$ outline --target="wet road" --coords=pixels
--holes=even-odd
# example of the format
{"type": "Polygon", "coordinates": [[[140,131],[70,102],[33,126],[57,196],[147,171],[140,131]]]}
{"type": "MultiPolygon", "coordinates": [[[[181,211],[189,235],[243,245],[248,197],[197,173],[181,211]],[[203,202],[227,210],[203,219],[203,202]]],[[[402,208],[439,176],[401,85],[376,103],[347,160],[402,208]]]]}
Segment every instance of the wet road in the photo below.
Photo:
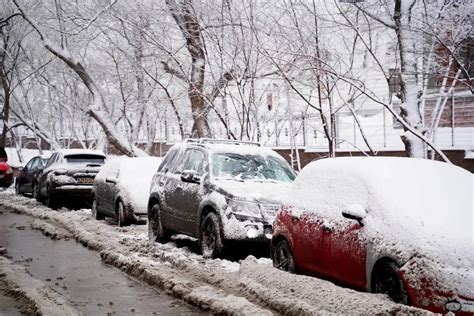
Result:
{"type": "Polygon", "coordinates": [[[16,316],[21,314],[17,307],[16,306],[17,304],[15,300],[0,293],[0,315],[16,316]]]}
{"type": "MultiPolygon", "coordinates": [[[[25,215],[14,214],[4,210],[0,210],[0,232],[0,245],[6,248],[13,261],[26,267],[34,278],[39,279],[64,296],[79,311],[87,315],[200,315],[204,313],[148,286],[132,279],[119,270],[103,264],[98,254],[87,249],[73,240],[53,240],[30,228],[33,219],[25,215]]],[[[6,300],[4,305],[9,308],[6,300]]],[[[0,309],[2,301],[0,296],[0,309]]]]}

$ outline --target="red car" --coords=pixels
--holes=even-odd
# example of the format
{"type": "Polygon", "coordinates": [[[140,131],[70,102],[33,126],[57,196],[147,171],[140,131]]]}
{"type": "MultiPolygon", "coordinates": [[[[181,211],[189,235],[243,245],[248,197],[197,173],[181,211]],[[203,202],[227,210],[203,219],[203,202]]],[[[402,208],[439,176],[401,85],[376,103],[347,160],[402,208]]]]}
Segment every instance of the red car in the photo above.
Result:
{"type": "Polygon", "coordinates": [[[0,159],[0,187],[5,188],[7,188],[12,184],[13,180],[13,172],[12,168],[8,165],[6,161],[0,159]]]}
{"type": "Polygon", "coordinates": [[[271,254],[275,267],[283,270],[317,276],[357,290],[388,294],[394,301],[441,313],[452,311],[459,315],[472,315],[474,311],[474,284],[473,175],[464,169],[448,164],[434,161],[409,158],[398,158],[352,157],[325,159],[311,163],[302,170],[274,222],[271,254]]]}

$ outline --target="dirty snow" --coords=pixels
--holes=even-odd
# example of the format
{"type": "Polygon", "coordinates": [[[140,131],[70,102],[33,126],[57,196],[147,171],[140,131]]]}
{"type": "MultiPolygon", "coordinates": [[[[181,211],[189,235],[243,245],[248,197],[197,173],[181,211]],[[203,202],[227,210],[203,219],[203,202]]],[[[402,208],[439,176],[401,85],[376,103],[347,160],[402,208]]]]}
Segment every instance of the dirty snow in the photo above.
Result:
{"type": "Polygon", "coordinates": [[[384,296],[358,292],[339,287],[329,282],[314,278],[289,274],[273,268],[269,259],[257,259],[250,257],[239,263],[222,259],[218,260],[205,259],[186,248],[177,248],[175,242],[164,244],[147,242],[147,226],[118,227],[105,221],[97,221],[91,218],[90,210],[70,211],[64,209],[53,211],[31,199],[6,193],[0,193],[0,204],[4,207],[42,219],[67,230],[77,240],[89,248],[100,252],[102,260],[145,282],[163,289],[189,303],[211,312],[225,314],[254,314],[263,315],[273,313],[306,315],[311,314],[336,313],[365,314],[388,313],[424,313],[419,310],[393,303],[384,296]]]}

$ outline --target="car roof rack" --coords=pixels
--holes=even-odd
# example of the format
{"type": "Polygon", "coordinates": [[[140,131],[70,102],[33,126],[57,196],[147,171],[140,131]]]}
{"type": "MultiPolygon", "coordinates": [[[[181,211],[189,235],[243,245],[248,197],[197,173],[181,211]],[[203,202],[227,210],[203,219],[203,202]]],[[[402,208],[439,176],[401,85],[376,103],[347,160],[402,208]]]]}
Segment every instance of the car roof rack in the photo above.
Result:
{"type": "Polygon", "coordinates": [[[185,140],[186,143],[207,144],[224,144],[239,145],[254,146],[261,147],[261,144],[257,142],[247,141],[234,140],[222,139],[202,138],[189,138],[185,140]]]}

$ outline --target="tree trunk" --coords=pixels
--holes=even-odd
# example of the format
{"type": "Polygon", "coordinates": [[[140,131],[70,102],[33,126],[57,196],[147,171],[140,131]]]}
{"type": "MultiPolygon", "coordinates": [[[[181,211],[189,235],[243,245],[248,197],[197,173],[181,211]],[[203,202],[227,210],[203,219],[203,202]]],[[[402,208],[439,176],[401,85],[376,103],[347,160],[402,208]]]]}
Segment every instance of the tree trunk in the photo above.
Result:
{"type": "Polygon", "coordinates": [[[179,27],[186,41],[186,46],[191,58],[191,67],[189,83],[188,94],[190,100],[192,115],[194,122],[192,129],[192,137],[211,137],[211,131],[207,120],[208,112],[205,100],[204,92],[205,66],[206,61],[203,40],[201,32],[201,27],[194,13],[191,0],[186,0],[182,2],[178,3],[174,0],[165,0],[175,21],[179,27]]]}
{"type": "Polygon", "coordinates": [[[6,73],[5,68],[5,59],[7,44],[5,40],[3,49],[0,53],[0,81],[2,85],[4,102],[1,117],[3,121],[3,128],[2,133],[0,137],[0,147],[5,147],[8,128],[9,117],[10,109],[10,98],[11,94],[10,87],[6,73]]]}
{"type": "MultiPolygon", "coordinates": [[[[422,135],[426,135],[426,130],[424,126],[422,114],[420,108],[420,101],[421,92],[418,85],[417,70],[417,56],[414,43],[414,35],[415,31],[411,29],[410,18],[413,0],[395,0],[395,13],[394,18],[396,26],[397,38],[399,49],[401,72],[401,117],[414,129],[422,135]]],[[[406,151],[410,157],[423,158],[427,158],[427,149],[424,142],[404,128],[405,132],[402,136],[402,141],[404,142],[406,151]]]]}

